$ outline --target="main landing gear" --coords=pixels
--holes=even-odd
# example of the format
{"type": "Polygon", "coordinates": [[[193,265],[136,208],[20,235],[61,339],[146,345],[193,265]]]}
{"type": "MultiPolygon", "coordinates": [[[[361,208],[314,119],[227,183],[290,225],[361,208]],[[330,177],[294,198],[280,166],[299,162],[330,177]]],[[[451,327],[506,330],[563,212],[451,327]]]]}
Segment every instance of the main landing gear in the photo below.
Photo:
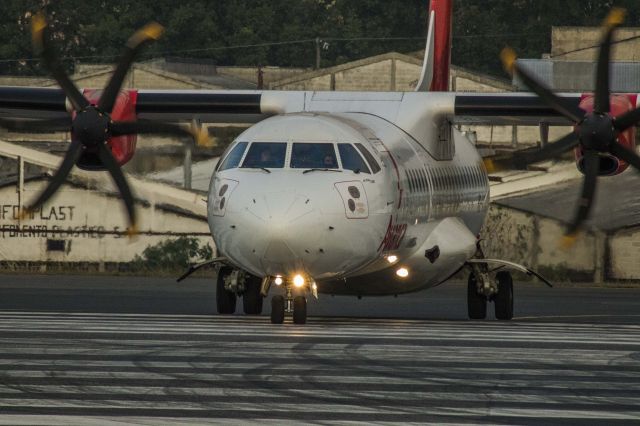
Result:
{"type": "Polygon", "coordinates": [[[532,269],[519,264],[498,259],[489,259],[485,258],[479,245],[475,258],[469,259],[466,264],[471,268],[471,273],[468,279],[467,297],[468,305],[468,315],[470,319],[484,319],[486,315],[486,308],[487,302],[494,302],[495,308],[495,317],[500,320],[509,320],[513,318],[514,310],[513,280],[511,274],[505,268],[518,271],[535,278],[549,287],[553,287],[550,281],[532,269]],[[496,266],[493,270],[489,270],[489,265],[496,266]],[[491,275],[498,270],[494,277],[491,275]]]}
{"type": "Polygon", "coordinates": [[[263,306],[263,296],[261,293],[261,282],[260,278],[250,275],[242,271],[236,270],[229,267],[223,266],[219,268],[217,275],[217,288],[216,295],[217,309],[219,314],[235,314],[237,297],[242,294],[244,313],[248,315],[261,315],[263,306]]]}
{"type": "Polygon", "coordinates": [[[487,311],[487,302],[494,302],[495,308],[495,317],[500,320],[511,320],[513,317],[513,282],[510,272],[506,271],[499,271],[493,279],[488,274],[482,272],[477,275],[475,271],[469,275],[467,293],[468,313],[469,319],[485,319],[487,311]]]}

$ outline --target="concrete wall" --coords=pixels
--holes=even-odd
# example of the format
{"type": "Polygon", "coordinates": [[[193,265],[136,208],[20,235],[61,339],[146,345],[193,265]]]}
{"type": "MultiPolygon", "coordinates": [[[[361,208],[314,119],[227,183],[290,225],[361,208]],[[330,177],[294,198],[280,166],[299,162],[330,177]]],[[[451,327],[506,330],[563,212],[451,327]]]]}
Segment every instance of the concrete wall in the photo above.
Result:
{"type": "MultiPolygon", "coordinates": [[[[475,125],[473,126],[462,126],[462,130],[468,130],[476,132],[477,140],[478,144],[487,147],[496,149],[512,147],[513,143],[513,126],[497,126],[475,125]]],[[[540,134],[540,130],[538,126],[516,126],[516,139],[518,147],[523,147],[535,145],[541,141],[540,134]]],[[[567,134],[572,131],[572,128],[567,126],[551,126],[549,129],[549,141],[552,142],[567,134]]]]}
{"type": "Polygon", "coordinates": [[[268,87],[274,90],[326,90],[349,91],[392,91],[413,90],[420,74],[421,61],[413,57],[396,53],[390,53],[352,62],[325,69],[298,74],[288,78],[270,83],[268,87]]]}
{"type": "Polygon", "coordinates": [[[397,61],[389,59],[343,70],[335,73],[335,90],[342,91],[346,90],[361,91],[389,91],[394,89],[395,85],[395,64],[397,61]]]}
{"type": "MultiPolygon", "coordinates": [[[[207,84],[192,80],[186,77],[164,71],[152,69],[151,67],[138,66],[134,66],[129,73],[123,85],[124,88],[153,89],[221,89],[221,87],[207,84]]],[[[76,74],[72,77],[77,84],[82,87],[99,88],[104,87],[111,76],[111,67],[105,67],[103,72],[95,72],[76,74]]]]}
{"type": "MultiPolygon", "coordinates": [[[[160,70],[156,70],[151,67],[143,65],[134,65],[125,80],[123,86],[125,88],[154,89],[221,89],[221,87],[190,79],[180,75],[160,70]]],[[[103,88],[111,76],[113,70],[111,66],[99,65],[84,65],[78,67],[77,72],[72,76],[72,80],[79,86],[85,88],[103,88]]],[[[37,86],[44,87],[57,86],[56,82],[50,79],[27,77],[0,76],[0,85],[19,86],[37,86]]]]}
{"type": "Polygon", "coordinates": [[[640,231],[636,228],[633,229],[621,230],[609,237],[608,244],[609,253],[608,272],[612,279],[640,279],[640,231]]]}
{"type": "Polygon", "coordinates": [[[483,248],[487,257],[494,257],[521,263],[539,270],[557,280],[581,281],[640,280],[640,228],[635,228],[621,230],[609,235],[596,231],[580,233],[574,245],[567,249],[560,247],[560,240],[566,229],[561,222],[493,204],[490,209],[488,217],[482,232],[483,248]]]}
{"type": "Polygon", "coordinates": [[[592,280],[596,270],[595,260],[600,255],[595,246],[596,240],[591,233],[581,233],[576,242],[571,248],[566,250],[560,247],[560,240],[565,230],[564,225],[554,220],[541,217],[496,205],[492,205],[482,232],[483,248],[487,257],[492,258],[499,258],[524,264],[542,271],[556,279],[577,281],[592,280]]]}
{"type": "MultiPolygon", "coordinates": [[[[98,231],[124,231],[128,224],[119,198],[71,185],[64,185],[52,201],[47,204],[41,212],[36,212],[31,220],[18,221],[16,215],[19,210],[18,197],[15,185],[0,187],[0,261],[67,262],[127,262],[143,252],[146,247],[168,239],[177,238],[170,233],[196,233],[201,243],[213,246],[206,221],[156,208],[137,206],[137,212],[139,216],[139,227],[142,232],[152,231],[158,235],[140,235],[133,239],[118,235],[99,235],[98,231]],[[65,240],[65,251],[47,251],[47,239],[65,240]],[[66,234],[55,234],[50,230],[65,230],[66,234]],[[16,228],[30,231],[22,234],[17,233],[16,228]],[[85,229],[87,233],[76,233],[85,229]]],[[[38,193],[46,182],[37,181],[25,183],[25,200],[31,200],[38,193]]]]}
{"type": "MultiPolygon", "coordinates": [[[[594,48],[583,50],[580,49],[599,45],[602,34],[601,28],[597,27],[552,27],[552,49],[551,54],[554,60],[563,61],[592,61],[596,59],[598,49],[594,48]],[[576,50],[581,50],[567,54],[559,55],[565,52],[570,52],[576,50]]],[[[640,61],[640,39],[636,39],[618,45],[614,45],[612,49],[612,61],[629,61],[636,62],[640,61]]],[[[640,36],[640,28],[620,28],[617,32],[614,40],[620,40],[640,36]]]]}
{"type": "MultiPolygon", "coordinates": [[[[262,67],[264,84],[268,85],[276,81],[292,77],[299,74],[305,73],[310,71],[310,69],[300,68],[284,68],[268,66],[262,67]]],[[[225,75],[241,79],[250,82],[257,83],[258,75],[258,67],[224,66],[216,66],[217,73],[221,75],[225,75]]]]}

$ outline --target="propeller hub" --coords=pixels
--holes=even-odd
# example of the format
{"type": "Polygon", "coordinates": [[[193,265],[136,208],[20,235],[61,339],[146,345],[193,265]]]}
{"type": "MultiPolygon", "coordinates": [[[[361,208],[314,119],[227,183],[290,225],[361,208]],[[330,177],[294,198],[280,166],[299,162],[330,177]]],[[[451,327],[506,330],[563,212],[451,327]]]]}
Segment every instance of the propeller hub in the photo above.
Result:
{"type": "Polygon", "coordinates": [[[612,117],[608,114],[603,114],[594,112],[586,115],[583,121],[579,126],[578,132],[580,141],[582,145],[585,149],[593,150],[601,152],[608,152],[612,143],[616,141],[617,137],[617,132],[614,127],[612,117]]]}
{"type": "Polygon", "coordinates": [[[90,106],[85,108],[77,113],[72,125],[72,133],[75,139],[79,140],[84,146],[91,147],[106,143],[111,136],[110,125],[111,121],[111,117],[94,106],[90,106]]]}

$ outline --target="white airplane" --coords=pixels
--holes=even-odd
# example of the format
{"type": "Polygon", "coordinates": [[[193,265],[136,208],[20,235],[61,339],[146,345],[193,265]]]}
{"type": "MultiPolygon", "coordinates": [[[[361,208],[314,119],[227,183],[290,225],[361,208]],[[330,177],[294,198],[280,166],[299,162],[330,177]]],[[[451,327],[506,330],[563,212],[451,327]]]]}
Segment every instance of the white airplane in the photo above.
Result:
{"type": "Polygon", "coordinates": [[[255,122],[228,147],[212,176],[208,200],[208,220],[219,257],[191,268],[181,279],[205,264],[215,263],[217,271],[217,307],[221,315],[235,313],[237,297],[242,296],[245,314],[261,314],[263,298],[273,290],[271,321],[280,324],[290,312],[295,323],[306,323],[308,295],[322,293],[360,296],[383,296],[416,291],[441,284],[464,267],[470,268],[467,297],[469,318],[485,319],[488,302],[494,302],[496,318],[506,320],[513,318],[513,280],[507,269],[519,270],[549,283],[534,271],[508,261],[484,258],[478,240],[490,201],[487,169],[476,149],[456,124],[467,122],[526,124],[538,123],[575,124],[575,131],[542,149],[520,153],[505,162],[520,166],[546,159],[574,148],[578,166],[586,174],[582,199],[568,235],[573,236],[589,212],[597,176],[621,174],[630,164],[640,169],[640,158],[634,153],[635,125],[640,119],[635,95],[611,95],[608,85],[609,53],[612,33],[622,21],[622,13],[615,9],[605,22],[595,95],[556,95],[519,67],[511,50],[502,53],[506,69],[517,74],[537,94],[446,93],[449,75],[452,0],[432,0],[425,61],[417,92],[166,91],[146,90],[120,91],[123,78],[141,44],[159,37],[162,28],[152,23],[131,37],[114,75],[104,91],[78,90],[61,70],[47,42],[45,17],[35,16],[32,27],[35,46],[62,89],[0,87],[0,125],[10,128],[70,129],[72,134],[70,149],[49,186],[29,208],[38,208],[57,190],[74,164],[89,170],[109,170],[119,188],[128,211],[132,233],[136,229],[133,197],[120,168],[134,154],[136,133],[192,134],[201,142],[206,139],[197,127],[171,123],[198,119],[205,122],[255,122]]]}

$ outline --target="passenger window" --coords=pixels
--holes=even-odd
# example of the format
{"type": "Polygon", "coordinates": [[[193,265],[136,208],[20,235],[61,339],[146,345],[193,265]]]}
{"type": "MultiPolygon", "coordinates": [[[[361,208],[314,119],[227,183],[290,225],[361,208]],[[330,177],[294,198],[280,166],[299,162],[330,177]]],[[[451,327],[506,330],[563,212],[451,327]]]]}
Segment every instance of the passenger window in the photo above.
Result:
{"type": "Polygon", "coordinates": [[[285,143],[280,143],[254,142],[251,145],[241,167],[244,168],[284,168],[287,144],[285,143]]]}
{"type": "Polygon", "coordinates": [[[370,170],[362,158],[358,153],[354,147],[350,144],[342,143],[344,144],[338,144],[338,146],[343,168],[347,170],[351,170],[357,173],[363,173],[370,174],[370,170]]]}
{"type": "Polygon", "coordinates": [[[356,147],[362,154],[365,158],[370,167],[373,174],[378,173],[381,169],[381,168],[378,163],[370,152],[370,151],[365,148],[361,143],[356,143],[355,145],[356,147]]]}
{"type": "Polygon", "coordinates": [[[292,168],[301,168],[310,169],[314,168],[327,169],[338,169],[338,164],[336,155],[334,145],[330,143],[293,143],[290,166],[292,168]]]}
{"type": "Polygon", "coordinates": [[[219,164],[218,169],[220,171],[234,168],[238,167],[238,166],[248,144],[247,142],[239,142],[234,146],[224,160],[219,164]]]}

